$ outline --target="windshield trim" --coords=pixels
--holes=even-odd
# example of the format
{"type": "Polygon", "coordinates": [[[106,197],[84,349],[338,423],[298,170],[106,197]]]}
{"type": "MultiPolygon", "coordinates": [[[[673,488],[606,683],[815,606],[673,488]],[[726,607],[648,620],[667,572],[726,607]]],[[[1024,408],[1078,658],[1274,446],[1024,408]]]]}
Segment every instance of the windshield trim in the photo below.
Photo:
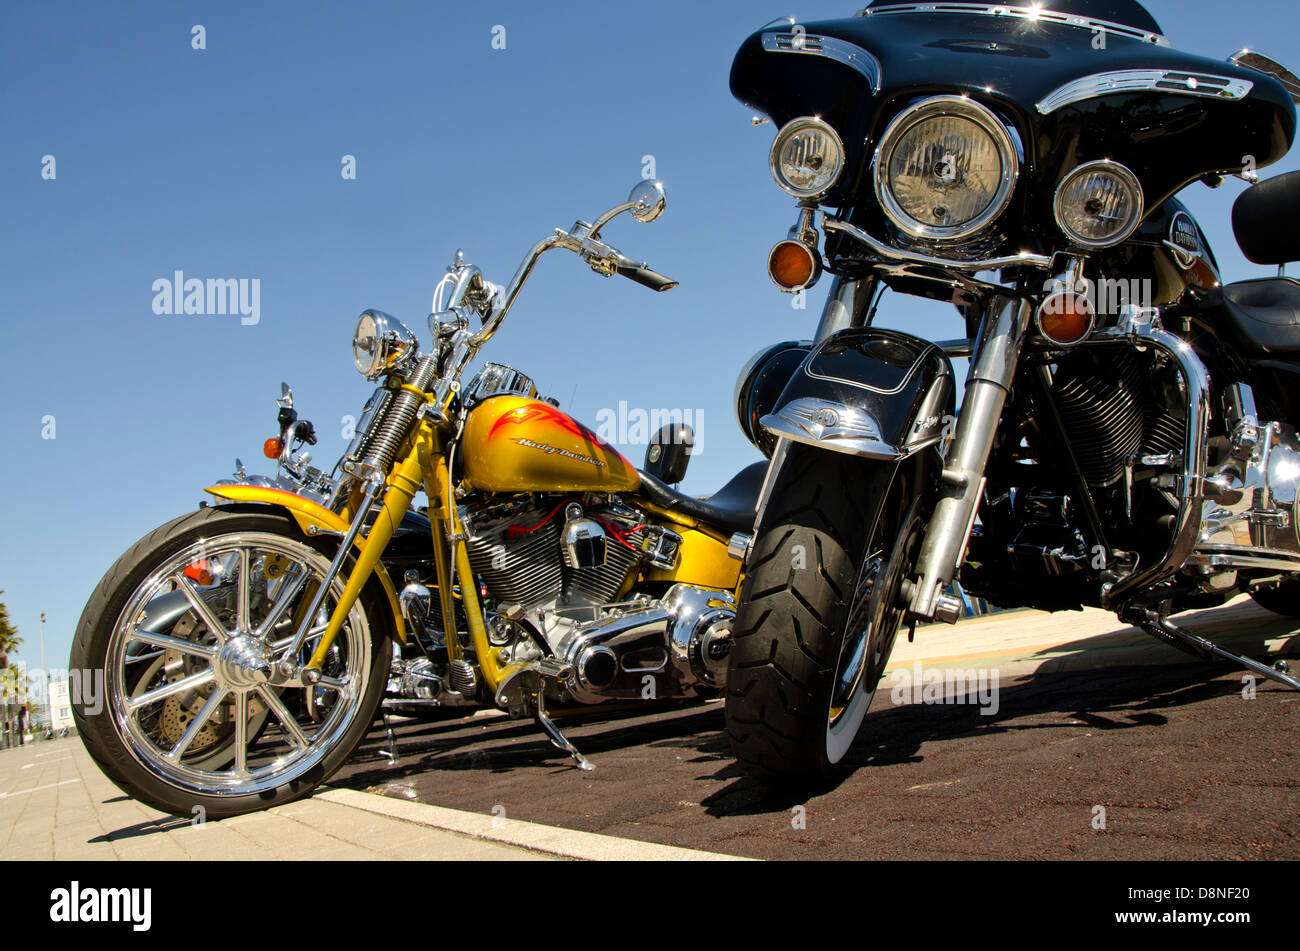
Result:
{"type": "Polygon", "coordinates": [[[854,15],[864,17],[905,14],[951,14],[996,16],[1022,19],[1034,23],[1048,23],[1084,29],[1097,33],[1116,35],[1168,48],[1172,44],[1163,34],[1081,15],[1055,11],[1039,5],[1015,5],[960,2],[931,2],[927,3],[904,3],[864,8],[854,15]]]}

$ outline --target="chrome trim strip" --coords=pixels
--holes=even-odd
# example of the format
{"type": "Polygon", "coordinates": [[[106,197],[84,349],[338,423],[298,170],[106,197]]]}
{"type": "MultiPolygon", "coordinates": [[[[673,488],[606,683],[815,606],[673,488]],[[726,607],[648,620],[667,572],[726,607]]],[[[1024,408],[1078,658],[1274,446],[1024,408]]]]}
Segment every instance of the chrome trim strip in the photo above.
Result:
{"type": "Polygon", "coordinates": [[[880,91],[882,71],[879,61],[871,54],[857,45],[837,38],[789,30],[764,33],[761,38],[764,50],[768,52],[801,53],[825,57],[847,66],[860,73],[870,83],[873,95],[880,91]]]}
{"type": "Polygon", "coordinates": [[[1017,266],[1025,266],[1043,270],[1050,269],[1052,262],[1051,257],[1024,252],[1018,255],[971,261],[948,259],[897,249],[878,241],[857,227],[834,218],[824,217],[823,226],[824,230],[842,232],[888,260],[912,262],[974,273],[1017,266]]]}
{"type": "Polygon", "coordinates": [[[1125,37],[1161,46],[1171,46],[1170,42],[1164,35],[1109,21],[1029,6],[951,2],[900,4],[874,8],[866,8],[858,12],[858,16],[876,16],[894,14],[937,13],[1001,16],[1074,27],[1125,37]]]}
{"type": "Polygon", "coordinates": [[[1243,99],[1253,87],[1253,82],[1210,74],[1156,69],[1131,69],[1097,73],[1074,80],[1054,90],[1036,104],[1039,113],[1046,115],[1067,105],[1106,95],[1128,92],[1167,91],[1188,95],[1232,101],[1243,99]]]}

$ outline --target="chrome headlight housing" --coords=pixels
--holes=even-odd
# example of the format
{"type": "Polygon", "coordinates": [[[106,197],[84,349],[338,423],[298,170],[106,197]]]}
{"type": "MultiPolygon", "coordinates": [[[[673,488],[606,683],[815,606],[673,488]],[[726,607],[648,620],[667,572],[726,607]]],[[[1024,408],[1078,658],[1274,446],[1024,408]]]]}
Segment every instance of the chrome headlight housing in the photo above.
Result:
{"type": "Polygon", "coordinates": [[[1083,248],[1096,249],[1110,247],[1127,239],[1137,227],[1142,217],[1144,198],[1140,184],[1134,173],[1121,164],[1108,160],[1100,160],[1083,164],[1070,171],[1060,182],[1054,200],[1054,215],[1058,225],[1070,240],[1083,248]]]}
{"type": "Polygon", "coordinates": [[[965,97],[939,96],[924,100],[901,113],[887,126],[874,156],[874,180],[876,197],[889,220],[905,234],[925,240],[954,241],[974,235],[1000,216],[1011,200],[1020,167],[1017,146],[1006,126],[987,108],[965,97]]]}
{"type": "Polygon", "coordinates": [[[356,326],[352,343],[354,362],[359,372],[368,379],[372,380],[418,355],[418,341],[413,332],[397,319],[378,310],[366,310],[361,315],[356,326]]]}
{"type": "Polygon", "coordinates": [[[844,168],[844,148],[839,136],[829,124],[817,117],[800,117],[790,121],[778,132],[770,153],[770,166],[775,182],[785,191],[796,198],[813,198],[821,196],[837,182],[844,168]]]}

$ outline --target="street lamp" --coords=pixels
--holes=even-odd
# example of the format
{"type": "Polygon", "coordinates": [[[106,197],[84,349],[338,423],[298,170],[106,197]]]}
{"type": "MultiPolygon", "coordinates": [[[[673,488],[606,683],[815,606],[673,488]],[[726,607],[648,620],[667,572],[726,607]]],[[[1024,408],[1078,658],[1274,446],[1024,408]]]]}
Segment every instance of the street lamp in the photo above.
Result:
{"type": "Polygon", "coordinates": [[[43,694],[43,701],[42,714],[47,727],[47,732],[52,731],[52,720],[50,713],[48,668],[46,666],[44,650],[44,626],[46,618],[45,612],[40,613],[40,641],[43,694]]]}

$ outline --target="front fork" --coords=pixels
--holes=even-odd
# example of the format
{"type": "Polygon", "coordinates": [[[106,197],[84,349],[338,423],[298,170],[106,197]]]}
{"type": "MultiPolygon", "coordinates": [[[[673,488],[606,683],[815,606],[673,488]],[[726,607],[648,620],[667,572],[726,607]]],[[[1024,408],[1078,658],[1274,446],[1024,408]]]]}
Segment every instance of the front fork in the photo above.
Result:
{"type": "Polygon", "coordinates": [[[985,481],[984,474],[1034,308],[1027,299],[996,295],[987,302],[972,352],[965,393],[941,478],[940,494],[925,533],[916,568],[918,579],[911,587],[909,610],[916,616],[927,619],[955,620],[955,603],[944,594],[945,588],[953,581],[962,562],[974,524],[985,481]]]}
{"type": "MultiPolygon", "coordinates": [[[[984,474],[1033,311],[1030,300],[996,294],[987,300],[971,355],[965,393],[942,474],[940,494],[924,536],[915,571],[917,580],[904,589],[910,612],[920,618],[956,620],[957,602],[945,594],[946,587],[953,581],[964,557],[983,491],[984,474]]],[[[818,342],[842,330],[865,325],[866,305],[874,289],[876,278],[852,280],[837,278],[827,299],[817,333],[818,342]]]]}

